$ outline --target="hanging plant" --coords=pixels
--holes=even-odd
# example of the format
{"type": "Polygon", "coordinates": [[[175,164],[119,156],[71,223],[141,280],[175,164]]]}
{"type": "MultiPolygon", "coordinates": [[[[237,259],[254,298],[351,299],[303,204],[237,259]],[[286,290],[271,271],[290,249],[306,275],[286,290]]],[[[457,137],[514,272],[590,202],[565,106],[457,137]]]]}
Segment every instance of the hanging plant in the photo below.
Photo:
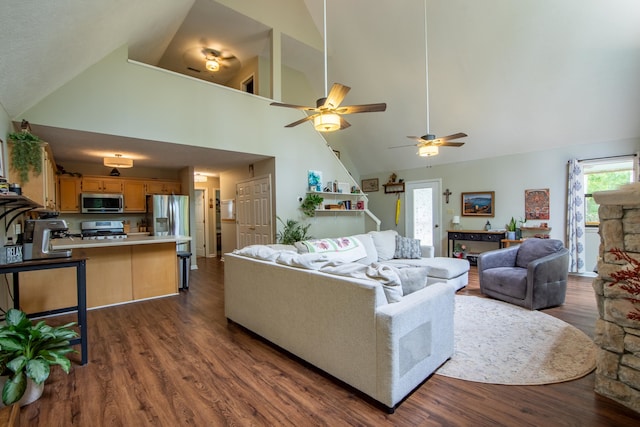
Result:
{"type": "Polygon", "coordinates": [[[26,183],[29,179],[29,172],[32,171],[37,177],[42,171],[42,158],[41,139],[38,137],[28,132],[14,132],[9,135],[9,140],[13,142],[11,161],[11,167],[18,172],[21,183],[26,183]]]}
{"type": "Polygon", "coordinates": [[[304,199],[301,204],[301,209],[303,210],[304,214],[310,217],[315,217],[315,211],[316,207],[322,203],[324,199],[317,194],[313,193],[308,193],[304,199]]]}

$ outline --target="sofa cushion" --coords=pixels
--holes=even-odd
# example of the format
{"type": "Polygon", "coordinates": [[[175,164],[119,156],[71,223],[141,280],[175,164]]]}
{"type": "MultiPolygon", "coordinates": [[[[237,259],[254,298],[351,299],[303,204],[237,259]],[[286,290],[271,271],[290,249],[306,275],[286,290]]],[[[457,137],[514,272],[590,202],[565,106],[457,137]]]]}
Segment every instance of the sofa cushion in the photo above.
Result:
{"type": "Polygon", "coordinates": [[[406,268],[398,268],[397,270],[400,280],[402,288],[403,296],[405,296],[426,287],[427,283],[428,268],[418,267],[408,267],[406,268]]]}
{"type": "Polygon", "coordinates": [[[543,239],[533,238],[524,240],[518,249],[516,257],[516,267],[526,268],[530,262],[554,253],[560,251],[564,246],[562,241],[554,239],[543,239]]]}
{"type": "Polygon", "coordinates": [[[365,257],[358,260],[356,262],[367,265],[378,261],[378,254],[376,249],[371,235],[367,234],[359,234],[352,237],[357,238],[362,244],[365,250],[367,255],[365,257]]]}
{"type": "Polygon", "coordinates": [[[422,254],[420,244],[420,240],[401,236],[396,234],[395,239],[395,250],[393,258],[400,259],[420,259],[422,254]]]}
{"type": "Polygon", "coordinates": [[[316,239],[296,242],[295,246],[300,254],[307,253],[314,253],[326,255],[331,260],[339,260],[345,262],[353,262],[366,256],[367,254],[363,244],[357,239],[353,237],[341,237],[335,238],[316,239]]]}
{"type": "Polygon", "coordinates": [[[388,260],[393,259],[395,252],[395,237],[398,233],[394,230],[387,230],[383,231],[373,231],[369,232],[373,240],[376,249],[378,254],[378,261],[384,261],[388,260]]]}

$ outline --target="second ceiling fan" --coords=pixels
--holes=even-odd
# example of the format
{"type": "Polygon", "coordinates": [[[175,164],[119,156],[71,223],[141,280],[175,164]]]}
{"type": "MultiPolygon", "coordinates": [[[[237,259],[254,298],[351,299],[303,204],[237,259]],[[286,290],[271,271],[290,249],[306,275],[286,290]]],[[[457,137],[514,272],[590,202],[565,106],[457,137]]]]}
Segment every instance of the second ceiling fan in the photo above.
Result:
{"type": "Polygon", "coordinates": [[[304,106],[275,102],[273,102],[269,105],[297,109],[305,111],[312,111],[312,114],[300,120],[290,123],[284,127],[293,127],[308,121],[313,120],[315,129],[321,132],[329,132],[348,128],[350,125],[341,115],[369,112],[378,112],[386,110],[386,103],[367,104],[347,106],[340,106],[340,105],[351,88],[339,83],[334,83],[331,88],[330,92],[327,93],[327,53],[326,8],[326,0],[324,0],[324,12],[323,16],[324,36],[324,81],[325,97],[317,99],[315,107],[304,106]]]}
{"type": "Polygon", "coordinates": [[[426,102],[427,134],[422,136],[407,136],[409,138],[417,141],[417,144],[412,144],[389,147],[390,148],[418,147],[418,155],[425,157],[431,156],[439,154],[439,146],[459,147],[465,144],[462,142],[457,142],[452,140],[467,137],[467,134],[460,132],[446,136],[438,137],[434,134],[430,133],[429,110],[429,85],[428,62],[427,24],[427,0],[424,1],[424,10],[425,64],[426,102]]]}

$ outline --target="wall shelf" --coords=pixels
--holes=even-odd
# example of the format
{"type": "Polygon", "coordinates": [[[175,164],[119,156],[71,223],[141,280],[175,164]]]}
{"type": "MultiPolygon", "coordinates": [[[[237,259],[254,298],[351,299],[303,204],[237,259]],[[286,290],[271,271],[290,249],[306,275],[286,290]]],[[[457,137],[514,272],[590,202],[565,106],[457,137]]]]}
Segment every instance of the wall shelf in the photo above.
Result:
{"type": "Polygon", "coordinates": [[[405,184],[404,182],[398,183],[393,182],[389,183],[383,184],[383,186],[385,190],[384,192],[388,194],[389,193],[401,193],[405,192],[405,184]]]}

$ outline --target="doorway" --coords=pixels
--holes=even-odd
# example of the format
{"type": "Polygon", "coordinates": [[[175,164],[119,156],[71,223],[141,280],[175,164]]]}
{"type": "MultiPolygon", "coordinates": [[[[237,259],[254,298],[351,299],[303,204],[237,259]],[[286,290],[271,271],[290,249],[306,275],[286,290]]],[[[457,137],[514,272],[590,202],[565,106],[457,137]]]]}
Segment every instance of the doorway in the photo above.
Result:
{"type": "Polygon", "coordinates": [[[209,248],[208,238],[207,209],[207,205],[206,201],[208,197],[207,189],[195,189],[195,198],[194,202],[195,208],[196,236],[196,256],[201,257],[208,257],[207,248],[209,248]]]}
{"type": "Polygon", "coordinates": [[[406,231],[406,235],[420,240],[422,245],[430,245],[434,247],[434,252],[436,256],[440,256],[441,252],[441,232],[440,221],[441,215],[440,211],[441,201],[440,193],[441,184],[441,180],[427,180],[421,181],[407,182],[405,188],[405,199],[406,207],[405,211],[406,231]]]}

